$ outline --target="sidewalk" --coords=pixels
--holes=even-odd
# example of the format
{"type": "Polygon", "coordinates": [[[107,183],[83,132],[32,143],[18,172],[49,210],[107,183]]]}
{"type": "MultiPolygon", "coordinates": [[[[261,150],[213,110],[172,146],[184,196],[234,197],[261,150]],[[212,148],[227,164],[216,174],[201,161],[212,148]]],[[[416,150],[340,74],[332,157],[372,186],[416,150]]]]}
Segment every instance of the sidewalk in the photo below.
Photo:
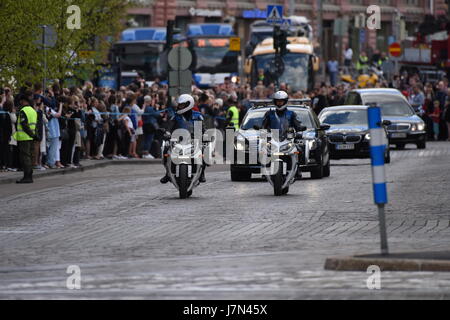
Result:
{"type": "Polygon", "coordinates": [[[426,252],[418,252],[396,253],[392,253],[388,255],[375,254],[367,255],[361,255],[349,257],[338,257],[326,259],[325,266],[325,270],[346,271],[366,271],[369,266],[374,265],[380,267],[381,271],[433,271],[450,272],[450,251],[443,251],[435,252],[430,251],[426,252]]]}
{"type": "MultiPolygon", "coordinates": [[[[69,174],[86,171],[87,170],[95,169],[113,165],[127,165],[134,164],[138,165],[153,164],[162,164],[162,160],[160,159],[149,160],[143,159],[112,160],[104,159],[106,160],[83,160],[81,163],[82,167],[76,168],[52,169],[48,169],[44,171],[34,170],[33,175],[34,180],[44,177],[57,175],[64,174],[69,174]]],[[[0,172],[0,185],[5,184],[15,183],[19,179],[23,177],[23,172],[0,172]]]]}

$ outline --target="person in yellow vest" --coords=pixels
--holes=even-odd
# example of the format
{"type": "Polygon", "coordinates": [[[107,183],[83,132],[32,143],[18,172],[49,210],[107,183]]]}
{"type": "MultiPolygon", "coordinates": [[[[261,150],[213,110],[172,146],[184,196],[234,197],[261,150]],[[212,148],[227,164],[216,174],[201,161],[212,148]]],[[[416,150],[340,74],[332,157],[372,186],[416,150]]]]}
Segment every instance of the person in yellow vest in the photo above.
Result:
{"type": "Polygon", "coordinates": [[[25,92],[19,96],[20,109],[17,124],[17,130],[14,136],[15,140],[18,142],[19,158],[21,164],[22,164],[24,175],[23,179],[16,182],[22,184],[27,183],[33,183],[32,174],[33,176],[33,164],[34,142],[39,140],[36,134],[37,117],[37,113],[32,106],[33,98],[33,94],[30,92],[25,92]]]}
{"type": "Polygon", "coordinates": [[[235,95],[231,95],[229,99],[229,107],[227,111],[227,117],[226,115],[227,121],[226,120],[227,126],[234,127],[237,132],[240,128],[239,121],[239,110],[236,105],[237,105],[237,98],[235,95]]]}
{"type": "Polygon", "coordinates": [[[369,64],[369,60],[365,51],[362,51],[357,62],[356,67],[357,70],[359,74],[362,74],[367,72],[368,64],[369,64]]]}

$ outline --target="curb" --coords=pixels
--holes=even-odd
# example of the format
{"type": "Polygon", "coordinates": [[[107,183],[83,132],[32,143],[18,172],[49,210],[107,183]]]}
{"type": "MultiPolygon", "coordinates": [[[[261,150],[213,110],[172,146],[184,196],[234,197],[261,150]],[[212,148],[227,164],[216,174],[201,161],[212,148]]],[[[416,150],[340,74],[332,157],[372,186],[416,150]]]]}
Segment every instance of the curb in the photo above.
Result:
{"type": "Polygon", "coordinates": [[[333,258],[327,258],[324,267],[325,270],[343,271],[362,271],[366,272],[369,266],[374,265],[379,266],[381,271],[408,271],[412,272],[425,271],[431,271],[450,272],[450,261],[448,260],[414,259],[400,259],[378,258],[340,257],[333,258]]]}
{"type": "MultiPolygon", "coordinates": [[[[129,164],[144,165],[161,164],[162,159],[148,160],[136,159],[138,160],[127,160],[105,161],[87,165],[77,168],[73,168],[57,169],[42,171],[34,171],[33,179],[38,179],[44,177],[59,175],[63,175],[76,173],[94,169],[102,168],[113,165],[131,165],[129,164]]],[[[14,177],[8,177],[2,178],[0,173],[0,185],[5,184],[11,184],[16,182],[16,180],[22,178],[22,171],[17,174],[16,172],[14,177]]]]}

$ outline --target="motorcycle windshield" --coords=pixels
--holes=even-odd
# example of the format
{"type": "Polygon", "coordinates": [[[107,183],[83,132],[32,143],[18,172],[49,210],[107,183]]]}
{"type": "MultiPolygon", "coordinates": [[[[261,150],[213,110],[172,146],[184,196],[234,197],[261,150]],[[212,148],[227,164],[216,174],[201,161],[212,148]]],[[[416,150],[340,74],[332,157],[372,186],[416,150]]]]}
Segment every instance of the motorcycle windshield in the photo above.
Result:
{"type": "Polygon", "coordinates": [[[287,135],[289,127],[289,122],[287,118],[285,117],[279,117],[275,112],[272,117],[270,119],[270,126],[272,134],[272,138],[277,140],[279,141],[283,141],[287,139],[287,135]]]}

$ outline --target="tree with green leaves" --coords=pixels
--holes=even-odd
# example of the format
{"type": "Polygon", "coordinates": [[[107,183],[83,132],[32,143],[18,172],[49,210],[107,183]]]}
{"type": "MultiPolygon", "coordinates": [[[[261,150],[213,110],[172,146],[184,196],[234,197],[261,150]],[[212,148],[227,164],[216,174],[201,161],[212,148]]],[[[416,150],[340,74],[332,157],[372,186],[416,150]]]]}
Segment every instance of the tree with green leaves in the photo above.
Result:
{"type": "Polygon", "coordinates": [[[0,29],[2,33],[0,40],[0,84],[7,82],[16,86],[20,86],[27,81],[34,83],[42,81],[44,77],[48,79],[59,79],[63,80],[68,77],[76,77],[81,73],[92,73],[97,67],[98,62],[105,60],[111,41],[121,30],[129,3],[125,0],[1,0],[0,4],[0,29]],[[56,32],[57,40],[54,46],[45,50],[47,65],[47,71],[44,75],[44,50],[39,43],[44,25],[51,26],[56,32]]]}

